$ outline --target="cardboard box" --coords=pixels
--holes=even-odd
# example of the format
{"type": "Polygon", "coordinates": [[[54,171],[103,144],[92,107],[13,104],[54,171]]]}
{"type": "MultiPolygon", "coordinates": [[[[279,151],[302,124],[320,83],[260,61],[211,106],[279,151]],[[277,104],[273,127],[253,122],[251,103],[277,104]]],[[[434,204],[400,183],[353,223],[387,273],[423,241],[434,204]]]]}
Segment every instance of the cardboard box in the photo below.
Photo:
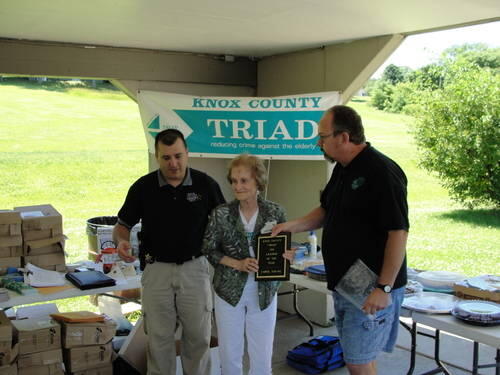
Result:
{"type": "Polygon", "coordinates": [[[49,318],[42,317],[38,318],[11,321],[14,328],[14,342],[19,343],[19,354],[26,354],[57,349],[61,349],[61,329],[59,324],[55,321],[49,318]]]}
{"type": "MultiPolygon", "coordinates": [[[[7,366],[13,363],[14,363],[18,356],[18,349],[19,345],[16,343],[13,347],[3,352],[0,352],[0,366],[7,366]]],[[[2,375],[2,373],[0,370],[0,375],[2,375]]]]}
{"type": "Polygon", "coordinates": [[[148,343],[148,339],[146,334],[144,331],[144,322],[141,316],[136,323],[118,352],[118,355],[141,374],[144,375],[147,373],[147,356],[146,352],[148,343]]]}
{"type": "Polygon", "coordinates": [[[70,374],[74,375],[113,375],[113,365],[111,364],[107,364],[106,366],[97,368],[80,371],[74,372],[70,374]]]}
{"type": "MultiPolygon", "coordinates": [[[[18,346],[17,344],[13,346],[13,327],[11,322],[4,312],[5,311],[0,310],[0,366],[6,367],[5,373],[9,373],[13,370],[7,367],[15,360],[18,354],[18,346]]],[[[5,372],[0,371],[0,375],[5,372]]]]}
{"type": "Polygon", "coordinates": [[[107,318],[104,322],[74,323],[62,322],[62,346],[65,348],[70,348],[88,345],[99,345],[106,344],[112,340],[116,332],[116,323],[111,319],[107,318]]]}
{"type": "Polygon", "coordinates": [[[23,254],[23,250],[22,246],[13,246],[11,247],[0,247],[0,258],[5,258],[16,257],[20,258],[23,254]]]}
{"type": "Polygon", "coordinates": [[[23,249],[22,244],[23,242],[21,234],[17,236],[0,237],[0,257],[19,257],[23,255],[23,249]]]}
{"type": "Polygon", "coordinates": [[[500,292],[490,291],[480,289],[471,287],[464,282],[454,283],[454,290],[457,297],[465,299],[477,299],[490,301],[500,303],[500,292]]]}
{"type": "Polygon", "coordinates": [[[61,363],[63,362],[62,349],[56,349],[52,350],[34,353],[25,354],[19,355],[18,362],[18,368],[32,367],[37,366],[44,366],[61,363]]]}
{"type": "Polygon", "coordinates": [[[4,311],[0,310],[0,353],[4,353],[11,350],[12,345],[13,331],[13,327],[11,322],[5,314],[4,311]]]}
{"type": "Polygon", "coordinates": [[[63,232],[62,227],[55,227],[57,228],[53,228],[44,230],[29,231],[23,232],[23,237],[25,241],[33,240],[37,240],[51,238],[59,236],[63,234],[63,232]]]}
{"type": "Polygon", "coordinates": [[[94,368],[102,367],[107,364],[111,363],[112,350],[113,351],[111,342],[103,345],[78,347],[69,349],[64,349],[63,356],[64,354],[64,361],[67,371],[72,372],[76,372],[94,368]]]}
{"type": "Polygon", "coordinates": [[[49,205],[39,205],[31,206],[15,207],[14,211],[21,213],[22,223],[22,230],[23,234],[30,231],[51,230],[59,230],[62,234],[62,216],[52,205],[48,204],[49,205]]]}
{"type": "Polygon", "coordinates": [[[1,247],[22,246],[23,242],[23,239],[21,235],[13,235],[11,236],[0,236],[0,247],[1,247]]]}
{"type": "Polygon", "coordinates": [[[63,252],[58,253],[39,255],[27,256],[23,256],[23,264],[30,263],[41,268],[49,270],[62,272],[65,271],[65,256],[63,252]]]}
{"type": "Polygon", "coordinates": [[[20,268],[21,266],[21,257],[7,257],[3,258],[0,258],[0,268],[4,268],[11,267],[20,268]]]}
{"type": "MultiPolygon", "coordinates": [[[[136,323],[118,352],[118,356],[131,366],[142,375],[147,375],[147,353],[148,337],[144,331],[144,322],[142,316],[136,323]]],[[[212,336],[210,342],[210,354],[212,365],[211,370],[209,375],[221,375],[218,347],[218,341],[216,337],[212,336]]],[[[176,339],[177,370],[179,374],[182,374],[182,367],[180,357],[180,341],[176,339]]],[[[176,338],[179,337],[179,329],[176,333],[176,338]]]]}
{"type": "Polygon", "coordinates": [[[5,236],[0,236],[0,257],[17,257],[22,255],[22,246],[23,240],[21,234],[17,235],[5,236]],[[21,247],[21,253],[19,250],[21,247]]]}
{"type": "Polygon", "coordinates": [[[0,375],[16,375],[18,374],[17,363],[14,363],[12,364],[0,367],[0,375]]]}
{"type": "Polygon", "coordinates": [[[54,364],[42,366],[36,366],[30,367],[18,368],[18,375],[64,375],[65,373],[63,369],[63,363],[54,364]]]}
{"type": "Polygon", "coordinates": [[[21,217],[19,212],[8,210],[0,210],[0,237],[11,236],[17,236],[21,235],[21,217]]]}
{"type": "Polygon", "coordinates": [[[58,235],[54,237],[36,240],[25,240],[23,244],[23,255],[29,256],[49,254],[56,253],[63,253],[65,245],[65,237],[62,235],[58,235]]]}

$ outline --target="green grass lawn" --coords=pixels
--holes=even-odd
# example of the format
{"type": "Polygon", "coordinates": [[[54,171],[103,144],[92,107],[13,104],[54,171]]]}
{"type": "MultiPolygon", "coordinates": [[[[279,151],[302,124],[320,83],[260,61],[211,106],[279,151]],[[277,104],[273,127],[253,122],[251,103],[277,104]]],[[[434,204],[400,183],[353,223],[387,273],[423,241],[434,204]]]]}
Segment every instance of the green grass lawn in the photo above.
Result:
{"type": "MultiPolygon", "coordinates": [[[[42,84],[23,81],[13,81],[9,79],[0,83],[0,193],[0,209],[9,209],[19,206],[51,203],[63,216],[65,233],[68,238],[66,249],[68,256],[67,263],[87,258],[86,220],[93,217],[115,215],[123,202],[127,190],[131,183],[147,171],[147,150],[137,105],[125,95],[109,86],[102,85],[96,90],[50,82],[42,84]]],[[[95,310],[86,297],[57,302],[61,311],[84,309],[95,310]]]]}
{"type": "MultiPolygon", "coordinates": [[[[7,79],[0,84],[0,209],[9,209],[18,206],[50,203],[63,214],[65,232],[68,237],[67,245],[68,263],[86,257],[87,250],[86,220],[92,217],[116,215],[132,182],[147,172],[147,150],[137,105],[124,94],[105,85],[92,89],[73,83],[48,82],[42,84],[20,80],[7,79]]],[[[408,261],[410,266],[423,269],[457,271],[469,275],[489,273],[498,274],[500,262],[500,215],[498,210],[484,209],[469,211],[450,201],[447,193],[432,175],[418,167],[416,149],[408,132],[411,117],[385,113],[369,107],[364,98],[356,98],[351,103],[363,116],[368,141],[399,163],[409,177],[409,196],[411,228],[408,247],[408,261]]],[[[62,311],[91,308],[82,297],[71,302],[58,302],[62,311]]]]}

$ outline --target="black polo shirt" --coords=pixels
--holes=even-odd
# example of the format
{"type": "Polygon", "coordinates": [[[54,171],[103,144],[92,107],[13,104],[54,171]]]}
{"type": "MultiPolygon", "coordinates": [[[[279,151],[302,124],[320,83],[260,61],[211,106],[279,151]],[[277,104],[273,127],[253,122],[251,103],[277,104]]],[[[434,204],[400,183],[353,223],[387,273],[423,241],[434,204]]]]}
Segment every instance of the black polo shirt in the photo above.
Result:
{"type": "MultiPolygon", "coordinates": [[[[368,144],[345,168],[339,162],[335,166],[331,177],[321,196],[321,206],[325,211],[322,241],[323,255],[328,278],[328,287],[331,291],[358,257],[379,276],[382,267],[386,242],[390,230],[408,230],[407,179],[402,169],[392,160],[372,147],[368,144]]],[[[406,257],[394,283],[394,289],[406,284],[406,257]]]]}
{"type": "Polygon", "coordinates": [[[181,263],[201,254],[201,247],[204,233],[211,210],[225,201],[219,186],[216,181],[206,174],[188,167],[184,182],[177,187],[167,184],[159,170],[153,172],[138,179],[130,188],[123,206],[118,213],[118,222],[130,228],[142,219],[142,225],[139,237],[141,242],[140,251],[141,266],[144,266],[144,261],[155,261],[181,263]]]}

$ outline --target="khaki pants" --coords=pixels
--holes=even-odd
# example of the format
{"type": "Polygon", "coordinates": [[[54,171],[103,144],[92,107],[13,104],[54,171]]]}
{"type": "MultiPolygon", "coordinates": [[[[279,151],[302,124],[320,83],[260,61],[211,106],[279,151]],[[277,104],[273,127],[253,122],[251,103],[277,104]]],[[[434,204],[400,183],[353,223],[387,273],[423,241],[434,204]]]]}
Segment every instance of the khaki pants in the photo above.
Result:
{"type": "Polygon", "coordinates": [[[208,261],[203,256],[181,264],[156,262],[146,266],[142,278],[142,302],[145,326],[145,331],[148,336],[147,360],[148,366],[148,375],[175,375],[176,369],[175,331],[177,317],[182,325],[181,350],[181,358],[184,375],[205,375],[210,373],[210,357],[209,348],[211,328],[212,299],[208,261]]]}

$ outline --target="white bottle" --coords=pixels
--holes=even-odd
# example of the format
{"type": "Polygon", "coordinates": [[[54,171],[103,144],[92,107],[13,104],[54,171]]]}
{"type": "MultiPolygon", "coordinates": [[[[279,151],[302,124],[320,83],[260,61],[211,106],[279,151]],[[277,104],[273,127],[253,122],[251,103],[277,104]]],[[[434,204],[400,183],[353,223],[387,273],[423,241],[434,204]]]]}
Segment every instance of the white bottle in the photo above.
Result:
{"type": "Polygon", "coordinates": [[[315,259],[317,256],[317,239],[316,235],[314,231],[310,231],[309,233],[308,240],[310,247],[309,257],[315,259]]]}

